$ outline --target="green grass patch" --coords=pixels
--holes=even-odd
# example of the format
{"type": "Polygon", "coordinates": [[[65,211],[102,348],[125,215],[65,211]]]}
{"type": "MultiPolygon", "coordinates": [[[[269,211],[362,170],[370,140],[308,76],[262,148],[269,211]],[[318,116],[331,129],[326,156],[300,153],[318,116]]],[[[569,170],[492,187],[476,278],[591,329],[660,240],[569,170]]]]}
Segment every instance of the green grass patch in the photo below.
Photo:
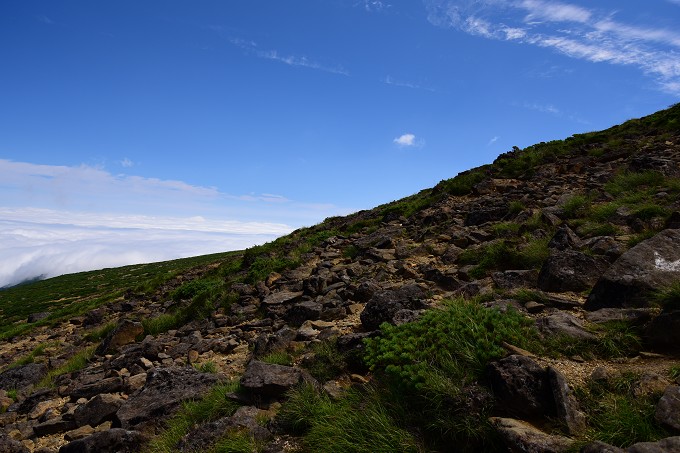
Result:
{"type": "Polygon", "coordinates": [[[656,290],[652,295],[651,299],[653,304],[665,310],[675,310],[680,309],[680,282],[674,282],[669,286],[656,290]]]}
{"type": "Polygon", "coordinates": [[[346,354],[340,352],[337,347],[336,339],[329,339],[312,345],[311,351],[314,355],[313,360],[306,367],[312,376],[321,382],[327,381],[336,377],[346,369],[347,365],[347,358],[346,354]]]}
{"type": "Polygon", "coordinates": [[[274,351],[259,359],[263,362],[267,363],[280,365],[291,366],[293,362],[291,355],[284,351],[274,351]]]}
{"type": "Polygon", "coordinates": [[[222,417],[229,416],[235,412],[239,405],[227,397],[227,395],[238,391],[240,386],[238,381],[216,384],[206,396],[198,400],[185,402],[177,413],[168,420],[165,430],[151,440],[142,451],[149,453],[169,453],[177,451],[176,447],[180,439],[190,432],[195,425],[216,420],[222,417]]]}
{"type": "Polygon", "coordinates": [[[37,384],[36,388],[50,388],[55,386],[54,379],[62,375],[84,369],[93,355],[97,345],[93,345],[81,350],[73,356],[64,364],[54,369],[50,370],[44,378],[37,384]]]}
{"type": "Polygon", "coordinates": [[[459,257],[459,264],[476,264],[470,275],[474,278],[482,278],[492,270],[525,269],[539,268],[549,255],[548,243],[550,238],[532,239],[525,243],[519,243],[505,239],[495,241],[476,248],[465,249],[459,257]]]}
{"type": "Polygon", "coordinates": [[[283,423],[302,435],[305,450],[321,453],[334,453],[339,452],[354,453],[377,452],[420,452],[424,451],[415,437],[403,427],[399,425],[392,412],[376,389],[370,388],[363,390],[351,388],[339,400],[333,400],[326,395],[318,392],[310,385],[305,384],[290,392],[280,412],[279,417],[283,423]]]}

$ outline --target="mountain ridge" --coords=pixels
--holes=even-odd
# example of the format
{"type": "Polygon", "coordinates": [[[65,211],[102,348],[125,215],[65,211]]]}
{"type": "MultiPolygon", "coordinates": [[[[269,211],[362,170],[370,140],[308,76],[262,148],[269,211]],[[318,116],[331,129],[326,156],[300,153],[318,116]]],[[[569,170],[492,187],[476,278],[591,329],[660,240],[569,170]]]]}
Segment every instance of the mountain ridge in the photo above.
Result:
{"type": "Polygon", "coordinates": [[[680,255],[680,104],[608,129],[505,152],[492,163],[468,170],[412,196],[302,229],[264,245],[225,254],[60,277],[1,292],[0,365],[2,445],[10,451],[577,451],[617,451],[645,441],[671,452],[680,442],[673,401],[680,372],[675,345],[680,303],[677,270],[658,270],[654,253],[673,263],[680,255]]]}

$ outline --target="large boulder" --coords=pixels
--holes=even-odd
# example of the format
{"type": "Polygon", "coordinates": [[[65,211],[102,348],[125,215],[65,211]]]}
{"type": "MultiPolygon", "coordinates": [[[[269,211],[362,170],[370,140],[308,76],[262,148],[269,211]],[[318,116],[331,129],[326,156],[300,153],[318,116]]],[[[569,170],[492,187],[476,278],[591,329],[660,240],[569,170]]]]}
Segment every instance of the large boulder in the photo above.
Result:
{"type": "Polygon", "coordinates": [[[649,295],[654,291],[670,285],[680,279],[680,229],[667,229],[633,247],[618,258],[600,278],[592,290],[585,304],[585,308],[592,311],[602,308],[632,308],[649,306],[649,295]]]}
{"type": "Polygon", "coordinates": [[[160,368],[148,373],[145,385],[142,389],[132,394],[120,408],[116,414],[123,428],[128,429],[150,423],[158,422],[175,411],[183,401],[199,398],[218,382],[218,375],[199,372],[191,367],[171,367],[169,368],[160,368]]]}
{"type": "Polygon", "coordinates": [[[597,338],[596,335],[586,330],[583,325],[582,321],[577,318],[572,314],[560,311],[554,314],[541,318],[537,319],[536,324],[538,328],[543,334],[551,336],[563,336],[581,340],[593,340],[597,338]]]}
{"type": "Polygon", "coordinates": [[[605,271],[609,265],[606,260],[598,257],[593,257],[577,251],[568,249],[564,250],[553,249],[549,257],[544,263],[538,277],[538,286],[541,290],[553,292],[558,292],[573,291],[577,292],[589,289],[594,285],[605,271]]]}
{"type": "Polygon", "coordinates": [[[426,308],[424,303],[425,293],[420,287],[414,284],[410,284],[395,290],[387,290],[376,292],[366,305],[360,316],[362,324],[366,330],[375,330],[384,322],[393,323],[393,317],[402,309],[415,310],[426,308]]]}
{"type": "Polygon", "coordinates": [[[551,415],[555,413],[554,402],[546,370],[529,357],[518,355],[512,355],[489,364],[487,372],[492,389],[497,401],[505,412],[517,416],[536,416],[551,415]]]}
{"type": "Polygon", "coordinates": [[[680,386],[668,386],[657,405],[655,416],[657,422],[666,427],[680,432],[680,386]]]}
{"type": "Polygon", "coordinates": [[[509,418],[492,417],[490,420],[492,425],[499,434],[504,443],[510,452],[549,453],[560,453],[569,450],[575,440],[562,436],[554,435],[550,435],[542,431],[526,422],[509,418]]]}
{"type": "Polygon", "coordinates": [[[247,391],[255,396],[268,398],[280,396],[302,380],[302,375],[299,369],[288,366],[267,363],[255,360],[252,360],[248,365],[246,370],[241,379],[241,386],[247,391]]]}
{"type": "Polygon", "coordinates": [[[107,420],[113,420],[114,416],[124,401],[120,396],[109,394],[99,394],[86,403],[77,407],[74,412],[74,418],[78,426],[90,425],[94,427],[107,420]]]}

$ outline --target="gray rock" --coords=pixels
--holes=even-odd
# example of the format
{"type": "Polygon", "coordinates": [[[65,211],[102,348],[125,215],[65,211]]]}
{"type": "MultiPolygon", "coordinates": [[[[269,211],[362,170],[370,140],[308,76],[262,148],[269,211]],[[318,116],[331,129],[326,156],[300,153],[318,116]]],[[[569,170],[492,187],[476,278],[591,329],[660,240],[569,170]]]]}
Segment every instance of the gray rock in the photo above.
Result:
{"type": "Polygon", "coordinates": [[[586,418],[584,413],[580,410],[577,399],[575,397],[564,376],[558,371],[552,367],[548,367],[547,373],[555,404],[558,419],[566,426],[567,432],[571,435],[578,435],[584,432],[586,428],[586,418]]]}
{"type": "Polygon", "coordinates": [[[547,247],[559,250],[577,249],[582,247],[582,242],[578,236],[566,225],[561,225],[558,229],[549,243],[547,247]]]}
{"type": "Polygon", "coordinates": [[[284,319],[294,326],[300,326],[307,320],[315,320],[319,319],[323,307],[321,303],[310,301],[306,301],[297,303],[288,309],[284,315],[284,319]]]}
{"type": "Polygon", "coordinates": [[[580,449],[580,453],[626,453],[623,449],[610,445],[600,441],[596,441],[584,446],[580,449]]]}
{"type": "Polygon", "coordinates": [[[106,393],[114,393],[123,389],[124,382],[122,378],[118,377],[110,377],[112,378],[107,378],[88,384],[83,385],[77,382],[69,387],[66,393],[75,400],[82,398],[90,398],[99,394],[106,393]]]}
{"type": "Polygon", "coordinates": [[[0,432],[0,452],[5,453],[28,453],[31,451],[25,447],[22,443],[9,437],[6,433],[0,432]]]}
{"type": "Polygon", "coordinates": [[[43,364],[32,363],[25,365],[7,370],[0,374],[0,389],[23,389],[40,381],[47,372],[47,367],[43,364]]]}
{"type": "Polygon", "coordinates": [[[512,355],[495,362],[490,363],[487,369],[487,374],[496,399],[506,412],[516,416],[538,416],[551,415],[555,413],[555,408],[547,372],[531,358],[520,355],[512,355]]]}
{"type": "Polygon", "coordinates": [[[501,272],[496,272],[492,274],[492,280],[497,287],[503,289],[513,289],[521,287],[534,286],[538,277],[538,273],[534,270],[508,270],[501,272]]]}
{"type": "Polygon", "coordinates": [[[657,422],[664,426],[677,431],[680,430],[680,386],[668,386],[664,392],[656,407],[655,418],[657,422]]]}
{"type": "Polygon", "coordinates": [[[52,313],[48,312],[40,312],[38,313],[33,313],[28,316],[27,321],[29,323],[34,323],[47,318],[52,313]]]}
{"type": "Polygon", "coordinates": [[[680,279],[680,230],[674,229],[668,229],[638,244],[619,257],[600,278],[592,290],[585,304],[586,309],[592,311],[602,308],[628,308],[645,307],[649,305],[648,297],[651,292],[669,285],[680,279]]]}
{"type": "Polygon", "coordinates": [[[248,365],[246,370],[241,379],[241,386],[247,391],[254,395],[267,398],[280,396],[292,387],[301,382],[302,376],[300,370],[292,367],[274,364],[265,363],[257,360],[252,360],[248,365]]]}
{"type": "Polygon", "coordinates": [[[559,453],[567,451],[574,444],[574,440],[563,436],[551,435],[547,434],[526,422],[509,418],[491,417],[490,421],[503,440],[509,451],[514,452],[539,453],[559,453]]]}
{"type": "Polygon", "coordinates": [[[99,394],[83,405],[77,407],[74,413],[74,418],[78,426],[90,425],[94,427],[107,420],[112,420],[115,414],[123,403],[122,397],[110,394],[99,394]]]}
{"type": "Polygon", "coordinates": [[[144,438],[140,432],[127,430],[119,428],[115,428],[104,431],[98,432],[84,438],[69,443],[60,448],[59,453],[130,453],[139,451],[144,438]]]}
{"type": "Polygon", "coordinates": [[[643,334],[646,343],[654,349],[669,350],[677,351],[678,345],[680,345],[680,311],[676,311],[664,312],[652,320],[647,326],[643,334]]]}
{"type": "Polygon", "coordinates": [[[604,259],[587,255],[576,250],[553,250],[548,258],[543,264],[538,277],[538,286],[541,290],[555,292],[575,291],[576,292],[589,289],[597,282],[599,277],[603,274],[609,265],[604,259]]]}
{"type": "Polygon", "coordinates": [[[303,294],[303,292],[278,291],[270,294],[264,298],[263,303],[267,305],[278,305],[293,302],[300,298],[303,294]]]}
{"type": "Polygon", "coordinates": [[[386,290],[375,293],[366,305],[364,310],[360,316],[362,324],[367,330],[375,330],[384,322],[392,323],[394,315],[400,310],[405,309],[414,310],[421,309],[426,307],[422,300],[425,298],[425,292],[418,286],[414,284],[404,286],[396,290],[386,290]]]}
{"type": "Polygon", "coordinates": [[[634,444],[626,450],[629,453],[676,453],[680,452],[680,436],[676,436],[663,439],[656,442],[642,442],[634,444]]]}
{"type": "Polygon", "coordinates": [[[77,428],[75,421],[62,418],[63,417],[57,417],[46,421],[35,426],[33,426],[33,430],[36,436],[45,436],[54,434],[61,433],[72,430],[77,428]]]}
{"type": "Polygon", "coordinates": [[[576,339],[589,340],[597,339],[595,335],[587,331],[580,320],[571,314],[563,312],[559,312],[543,318],[539,318],[536,322],[538,329],[543,333],[549,335],[562,335],[576,339]]]}
{"type": "Polygon", "coordinates": [[[586,320],[595,323],[606,323],[612,321],[626,321],[636,325],[641,325],[649,321],[654,313],[652,309],[634,309],[604,308],[599,310],[591,312],[587,312],[585,315],[586,320]]]}
{"type": "Polygon", "coordinates": [[[142,334],[144,330],[141,323],[132,321],[127,319],[123,319],[117,324],[116,328],[107,335],[95,351],[97,355],[103,355],[111,351],[115,351],[125,345],[135,342],[137,337],[142,334]]]}
{"type": "Polygon", "coordinates": [[[200,397],[219,381],[218,375],[207,373],[202,373],[190,367],[185,368],[175,367],[160,368],[148,373],[146,382],[143,388],[130,396],[117,412],[116,416],[120,421],[123,428],[127,429],[145,424],[158,422],[175,411],[183,401],[200,397]]]}

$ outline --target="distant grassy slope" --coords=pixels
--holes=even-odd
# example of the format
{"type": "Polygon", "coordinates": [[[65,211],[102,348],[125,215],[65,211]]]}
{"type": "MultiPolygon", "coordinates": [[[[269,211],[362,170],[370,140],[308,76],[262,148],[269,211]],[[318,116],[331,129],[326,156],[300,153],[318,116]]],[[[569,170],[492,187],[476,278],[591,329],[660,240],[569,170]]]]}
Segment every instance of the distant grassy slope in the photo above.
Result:
{"type": "Polygon", "coordinates": [[[52,324],[66,318],[83,313],[122,296],[128,289],[137,292],[150,292],[172,278],[194,268],[220,262],[234,254],[229,252],[155,263],[133,265],[65,275],[6,289],[0,291],[0,339],[5,339],[26,332],[35,326],[52,324]],[[31,325],[26,322],[28,315],[40,312],[51,312],[50,317],[31,325]]]}

